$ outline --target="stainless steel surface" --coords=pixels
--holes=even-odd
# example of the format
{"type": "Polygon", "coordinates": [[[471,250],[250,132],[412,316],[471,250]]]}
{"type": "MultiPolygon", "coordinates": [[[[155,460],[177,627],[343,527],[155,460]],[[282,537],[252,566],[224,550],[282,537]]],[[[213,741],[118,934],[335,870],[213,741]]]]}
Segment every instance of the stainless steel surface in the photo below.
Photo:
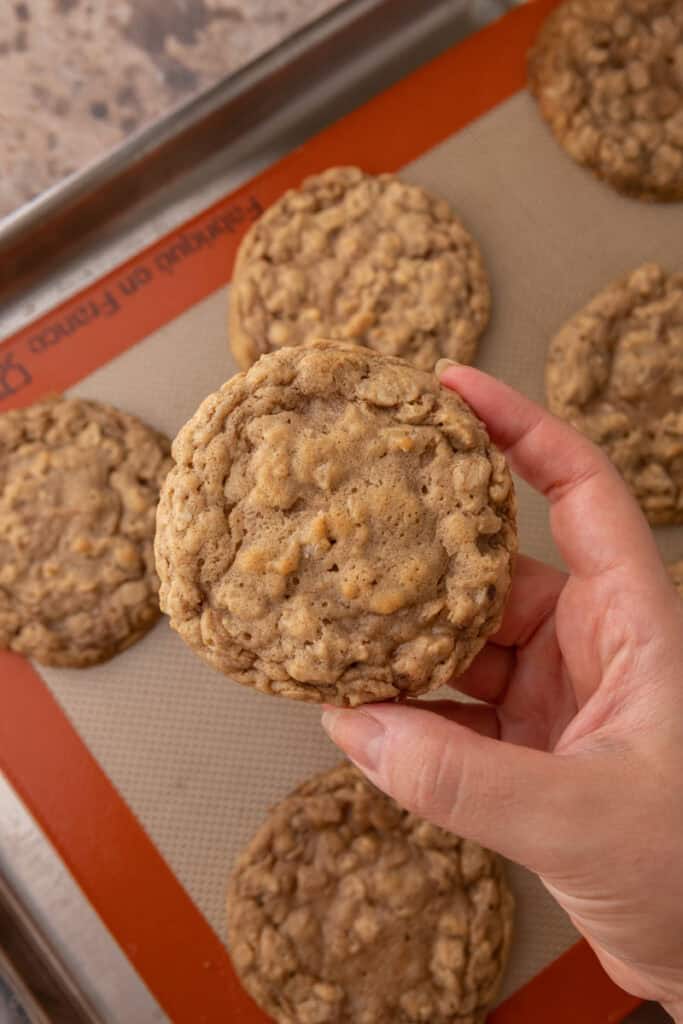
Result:
{"type": "MultiPolygon", "coordinates": [[[[104,158],[53,187],[0,223],[0,291],[9,292],[21,279],[42,271],[62,252],[124,210],[227,146],[240,143],[255,127],[271,121],[302,98],[315,103],[318,87],[326,88],[332,69],[346,65],[381,42],[440,14],[450,19],[468,17],[472,5],[463,0],[438,0],[426,6],[421,0],[348,0],[249,65],[135,134],[104,158]]],[[[325,120],[330,120],[331,112],[323,107],[325,120]]],[[[465,34],[461,23],[457,34],[465,34]]],[[[469,22],[469,32],[477,22],[469,22]]],[[[449,41],[442,38],[441,48],[449,41]]]]}
{"type": "Polygon", "coordinates": [[[6,989],[10,990],[32,1024],[101,1024],[101,1019],[73,980],[56,953],[22,903],[10,887],[0,870],[0,976],[6,989]]]}
{"type": "Polygon", "coordinates": [[[50,1022],[34,999],[22,979],[5,956],[0,945],[0,1024],[50,1024],[50,1022]]]}
{"type": "MultiPolygon", "coordinates": [[[[285,74],[277,86],[278,105],[248,106],[229,140],[220,136],[221,149],[202,157],[190,149],[191,165],[181,176],[147,194],[135,193],[136,202],[123,213],[97,222],[97,231],[81,242],[77,251],[66,252],[60,231],[50,242],[50,231],[38,248],[37,237],[26,221],[12,244],[28,245],[28,257],[46,247],[56,260],[49,275],[18,284],[16,277],[0,308],[0,338],[6,335],[133,254],[201,209],[377,92],[502,13],[508,5],[506,0],[433,0],[428,5],[416,0],[394,5],[393,0],[382,0],[381,6],[403,11],[401,19],[394,15],[385,26],[355,38],[352,46],[347,34],[341,51],[330,43],[329,29],[317,23],[303,33],[310,40],[318,32],[317,68],[303,81],[285,74]]],[[[272,51],[257,66],[276,69],[279,51],[272,51]]],[[[378,0],[356,0],[368,13],[378,15],[378,0]]],[[[7,281],[12,275],[10,259],[0,260],[7,281]]],[[[333,15],[348,17],[345,4],[333,15]]],[[[242,73],[250,77],[256,65],[242,73]]]]}
{"type": "Polygon", "coordinates": [[[163,0],[118,0],[114,3],[79,0],[29,0],[28,4],[8,0],[0,4],[0,73],[3,78],[3,115],[0,119],[0,151],[3,155],[3,174],[0,178],[0,219],[59,181],[105,156],[143,126],[151,124],[171,110],[233,73],[345,0],[163,0]]]}
{"type": "MultiPolygon", "coordinates": [[[[239,119],[245,104],[258,104],[260,95],[277,76],[291,74],[298,65],[305,72],[305,61],[320,43],[333,39],[341,32],[356,23],[361,16],[383,5],[384,0],[346,0],[339,9],[317,20],[235,73],[227,77],[212,87],[190,98],[139,130],[97,161],[56,184],[0,221],[0,257],[10,252],[16,244],[36,230],[44,228],[45,222],[75,206],[92,194],[130,170],[137,170],[152,154],[159,153],[172,142],[220,111],[225,111],[229,119],[228,132],[239,132],[239,119]]],[[[274,94],[270,103],[280,103],[280,96],[274,94]]],[[[137,181],[134,188],[144,190],[137,181]]]]}

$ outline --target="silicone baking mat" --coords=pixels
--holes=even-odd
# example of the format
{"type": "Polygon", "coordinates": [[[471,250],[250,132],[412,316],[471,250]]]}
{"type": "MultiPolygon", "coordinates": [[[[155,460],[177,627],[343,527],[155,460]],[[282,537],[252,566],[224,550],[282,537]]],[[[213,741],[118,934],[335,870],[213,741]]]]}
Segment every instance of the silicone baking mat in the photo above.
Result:
{"type": "MultiPolygon", "coordinates": [[[[400,82],[204,213],[0,346],[0,411],[57,389],[112,402],[173,435],[203,397],[236,371],[226,341],[227,287],[238,239],[265,206],[307,174],[338,163],[357,163],[372,173],[392,169],[448,198],[481,243],[492,278],[495,312],[477,363],[539,400],[546,343],[553,331],[602,284],[648,258],[680,266],[683,207],[657,207],[622,199],[573,164],[554,143],[523,88],[525,53],[554,0],[543,0],[517,10],[400,82]]],[[[309,773],[335,763],[339,756],[321,733],[318,709],[260,695],[232,683],[203,665],[162,622],[142,641],[104,666],[81,671],[44,669],[5,653],[0,656],[0,752],[4,769],[100,915],[171,1019],[179,1024],[232,1021],[248,1024],[266,1020],[238,985],[224,946],[224,890],[228,868],[271,804],[309,773]]],[[[495,1024],[552,1020],[561,1024],[618,1022],[638,1003],[611,983],[537,879],[512,865],[510,872],[518,903],[517,936],[495,1024]]],[[[543,503],[520,484],[522,549],[556,562],[543,503]]],[[[683,534],[672,530],[658,532],[666,556],[683,556],[683,534]]]]}

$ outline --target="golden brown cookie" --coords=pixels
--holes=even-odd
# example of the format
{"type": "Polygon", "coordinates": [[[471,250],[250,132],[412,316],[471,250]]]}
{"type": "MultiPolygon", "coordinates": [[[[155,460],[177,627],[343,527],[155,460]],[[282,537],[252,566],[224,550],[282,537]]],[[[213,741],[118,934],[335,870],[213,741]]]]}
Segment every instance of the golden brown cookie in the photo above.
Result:
{"type": "Polygon", "coordinates": [[[491,303],[489,285],[478,246],[453,213],[447,202],[387,174],[371,176],[354,167],[339,167],[305,180],[298,189],[288,191],[253,225],[240,245],[231,289],[229,330],[232,349],[239,365],[246,369],[265,352],[301,344],[321,336],[356,342],[385,354],[400,356],[423,370],[432,370],[437,360],[443,356],[467,363],[473,360],[478,339],[488,323],[491,303]]]}
{"type": "Polygon", "coordinates": [[[280,1024],[481,1024],[498,990],[512,939],[514,904],[498,857],[473,842],[459,838],[414,817],[368,783],[348,762],[307,781],[276,807],[236,863],[228,887],[228,945],[238,973],[254,1000],[280,1024]]]}
{"type": "Polygon", "coordinates": [[[667,567],[669,574],[679,594],[683,597],[683,560],[678,561],[670,564],[667,567]]]}
{"type": "Polygon", "coordinates": [[[156,550],[162,608],[185,641],[215,667],[243,684],[292,698],[351,705],[427,692],[463,671],[500,623],[516,542],[514,490],[506,464],[469,408],[452,392],[440,388],[435,377],[398,360],[351,344],[321,342],[269,354],[206,399],[172,446],[175,464],[163,489],[158,514],[156,550]]]}
{"type": "Polygon", "coordinates": [[[549,409],[571,423],[604,449],[625,479],[652,524],[683,522],[683,273],[668,273],[656,264],[645,264],[601,291],[559,331],[550,344],[546,369],[546,387],[549,409]]]}
{"type": "Polygon", "coordinates": [[[29,407],[0,414],[0,645],[49,665],[84,667],[107,659],[141,637],[158,617],[158,585],[153,558],[155,511],[161,483],[170,465],[168,440],[133,416],[97,402],[53,397],[29,407]]]}
{"type": "Polygon", "coordinates": [[[645,199],[674,200],[683,198],[683,0],[569,0],[552,13],[543,26],[529,58],[529,86],[558,141],[575,160],[625,194],[645,199]]]}

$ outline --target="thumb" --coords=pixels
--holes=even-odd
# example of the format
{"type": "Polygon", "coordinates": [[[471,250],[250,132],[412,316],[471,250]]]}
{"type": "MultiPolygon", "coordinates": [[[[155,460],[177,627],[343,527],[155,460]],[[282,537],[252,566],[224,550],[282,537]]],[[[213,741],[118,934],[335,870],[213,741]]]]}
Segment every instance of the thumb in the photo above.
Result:
{"type": "Polygon", "coordinates": [[[377,704],[354,710],[329,709],[324,712],[322,724],[329,736],[367,776],[378,787],[410,811],[450,831],[491,848],[541,874],[561,876],[597,819],[599,792],[589,774],[590,766],[576,756],[550,754],[488,738],[430,711],[399,705],[377,704]]]}

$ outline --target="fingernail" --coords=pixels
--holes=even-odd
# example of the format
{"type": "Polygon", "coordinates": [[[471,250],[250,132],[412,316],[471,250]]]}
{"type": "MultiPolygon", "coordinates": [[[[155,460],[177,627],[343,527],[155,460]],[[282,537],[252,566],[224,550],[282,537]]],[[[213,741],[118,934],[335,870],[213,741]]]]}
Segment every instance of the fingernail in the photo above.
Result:
{"type": "Polygon", "coordinates": [[[434,372],[439,380],[447,370],[452,367],[461,365],[456,361],[445,358],[441,358],[436,363],[434,367],[434,372]]]}
{"type": "Polygon", "coordinates": [[[351,760],[364,770],[375,773],[379,767],[385,734],[384,726],[374,718],[359,710],[328,709],[324,711],[321,720],[323,728],[334,743],[341,747],[351,760]]]}

